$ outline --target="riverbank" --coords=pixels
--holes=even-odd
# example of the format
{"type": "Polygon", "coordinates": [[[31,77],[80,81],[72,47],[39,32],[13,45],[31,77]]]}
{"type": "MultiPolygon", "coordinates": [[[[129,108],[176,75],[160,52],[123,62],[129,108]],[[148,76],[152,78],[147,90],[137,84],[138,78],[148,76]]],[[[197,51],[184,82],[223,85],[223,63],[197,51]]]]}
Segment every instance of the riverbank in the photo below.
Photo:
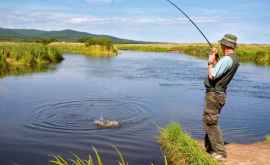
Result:
{"type": "Polygon", "coordinates": [[[224,163],[224,165],[269,165],[270,163],[269,157],[270,153],[270,143],[266,141],[264,142],[263,142],[252,144],[230,144],[226,146],[226,149],[228,153],[228,158],[224,163]]]}
{"type": "Polygon", "coordinates": [[[4,43],[0,43],[0,77],[2,77],[8,75],[16,75],[34,72],[40,72],[44,71],[48,69],[49,65],[54,64],[56,64],[62,61],[63,59],[62,55],[57,49],[46,46],[41,44],[33,43],[10,43],[6,42],[4,43]]]}
{"type": "Polygon", "coordinates": [[[58,50],[62,53],[72,53],[85,55],[93,57],[108,57],[115,56],[119,53],[118,52],[117,48],[112,45],[112,46],[93,45],[91,45],[87,46],[86,44],[82,43],[77,43],[59,42],[55,42],[50,44],[49,43],[49,47],[54,48],[58,50]]]}
{"type": "MultiPolygon", "coordinates": [[[[210,50],[209,46],[206,44],[201,44],[197,43],[199,44],[120,44],[116,45],[118,49],[123,50],[141,51],[152,52],[175,52],[182,53],[196,57],[203,58],[208,58],[208,54],[210,50]]],[[[270,45],[264,44],[240,44],[237,49],[237,54],[239,57],[241,62],[254,63],[252,64],[268,66],[270,65],[270,45]]]]}
{"type": "Polygon", "coordinates": [[[63,59],[62,54],[67,53],[72,53],[85,55],[93,57],[109,57],[117,55],[117,49],[113,46],[108,46],[94,45],[88,46],[83,43],[74,43],[56,42],[49,44],[36,43],[18,42],[0,42],[0,78],[9,75],[18,75],[35,72],[39,72],[48,71],[49,65],[54,64],[60,63],[63,59]]]}
{"type": "Polygon", "coordinates": [[[208,154],[204,151],[197,141],[196,141],[183,131],[180,125],[176,123],[171,123],[165,128],[161,130],[159,138],[159,142],[168,160],[168,164],[171,165],[220,165],[218,164],[220,163],[215,160],[208,154]]]}
{"type": "Polygon", "coordinates": [[[213,161],[204,150],[203,144],[202,140],[195,140],[193,139],[183,131],[179,124],[175,123],[172,123],[165,128],[161,130],[159,141],[163,150],[165,154],[168,159],[170,165],[191,165],[195,164],[199,165],[203,165],[207,164],[212,165],[218,164],[231,165],[266,165],[270,164],[269,156],[270,152],[270,137],[268,136],[265,141],[252,144],[230,144],[226,145],[226,149],[228,153],[228,157],[226,161],[221,163],[213,161]]]}

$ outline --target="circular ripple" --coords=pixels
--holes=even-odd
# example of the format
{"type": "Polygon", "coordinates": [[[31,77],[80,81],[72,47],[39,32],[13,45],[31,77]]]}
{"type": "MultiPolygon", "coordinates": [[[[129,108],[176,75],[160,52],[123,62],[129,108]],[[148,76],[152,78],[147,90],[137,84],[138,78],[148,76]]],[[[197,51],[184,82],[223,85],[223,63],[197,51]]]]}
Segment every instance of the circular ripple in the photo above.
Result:
{"type": "Polygon", "coordinates": [[[40,131],[63,132],[69,132],[80,131],[80,132],[97,130],[94,121],[102,116],[107,119],[118,120],[122,124],[122,128],[135,131],[137,129],[142,129],[144,124],[148,121],[149,115],[146,110],[146,104],[138,99],[126,99],[117,100],[106,98],[88,98],[83,100],[76,100],[53,103],[54,104],[48,104],[37,106],[34,110],[34,112],[29,121],[25,126],[28,129],[36,130],[40,131]]]}

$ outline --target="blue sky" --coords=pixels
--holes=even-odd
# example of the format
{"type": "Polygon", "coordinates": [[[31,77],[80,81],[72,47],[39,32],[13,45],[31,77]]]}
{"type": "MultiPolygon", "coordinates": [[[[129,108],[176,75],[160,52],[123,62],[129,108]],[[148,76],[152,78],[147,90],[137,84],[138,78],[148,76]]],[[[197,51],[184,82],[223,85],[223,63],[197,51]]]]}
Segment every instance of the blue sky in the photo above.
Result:
{"type": "MultiPolygon", "coordinates": [[[[107,34],[130,39],[150,41],[185,42],[205,42],[202,37],[190,23],[171,6],[164,0],[9,0],[0,2],[0,27],[51,30],[71,29],[98,34],[107,34]]],[[[240,42],[249,43],[270,43],[270,0],[230,0],[222,1],[206,0],[202,1],[194,0],[174,0],[174,2],[184,9],[204,31],[211,41],[217,41],[226,33],[232,33],[238,36],[240,42]]]]}

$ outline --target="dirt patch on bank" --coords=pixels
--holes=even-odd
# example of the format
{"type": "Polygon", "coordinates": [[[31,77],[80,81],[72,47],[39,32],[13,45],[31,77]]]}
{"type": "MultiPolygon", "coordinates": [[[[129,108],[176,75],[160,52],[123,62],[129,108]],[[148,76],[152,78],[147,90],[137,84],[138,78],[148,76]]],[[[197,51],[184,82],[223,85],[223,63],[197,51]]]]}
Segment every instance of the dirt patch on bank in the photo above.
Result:
{"type": "Polygon", "coordinates": [[[250,144],[232,144],[226,145],[226,147],[228,154],[228,159],[223,163],[226,165],[270,165],[270,143],[268,142],[260,142],[262,143],[250,144]]]}

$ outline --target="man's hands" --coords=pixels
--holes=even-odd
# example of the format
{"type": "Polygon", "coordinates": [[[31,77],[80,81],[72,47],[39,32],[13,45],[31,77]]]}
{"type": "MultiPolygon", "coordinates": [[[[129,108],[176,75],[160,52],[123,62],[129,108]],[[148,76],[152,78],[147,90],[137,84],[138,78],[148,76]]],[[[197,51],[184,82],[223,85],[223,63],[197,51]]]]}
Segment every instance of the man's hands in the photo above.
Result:
{"type": "Polygon", "coordinates": [[[210,65],[216,64],[217,63],[217,59],[218,49],[214,47],[214,49],[213,47],[209,56],[208,63],[210,65]]]}
{"type": "Polygon", "coordinates": [[[208,77],[210,80],[214,79],[213,75],[212,74],[212,70],[214,66],[212,65],[215,65],[218,61],[217,56],[218,52],[217,48],[212,48],[211,52],[209,56],[208,63],[208,77]]]}

